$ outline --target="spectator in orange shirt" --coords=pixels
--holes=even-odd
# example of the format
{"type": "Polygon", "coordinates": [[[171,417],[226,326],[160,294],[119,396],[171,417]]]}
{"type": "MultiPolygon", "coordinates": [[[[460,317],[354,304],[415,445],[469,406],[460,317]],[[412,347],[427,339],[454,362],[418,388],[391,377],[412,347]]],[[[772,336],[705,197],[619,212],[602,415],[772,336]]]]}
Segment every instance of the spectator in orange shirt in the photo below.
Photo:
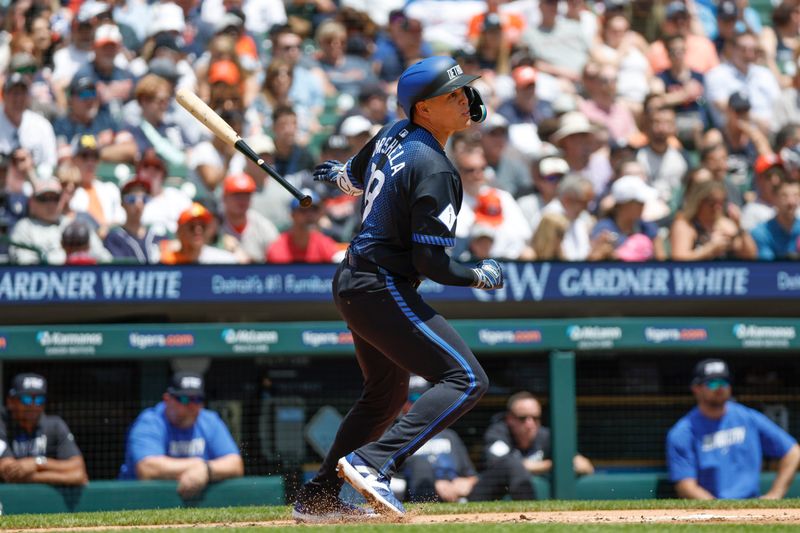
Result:
{"type": "MultiPolygon", "coordinates": [[[[674,0],[667,5],[665,18],[662,29],[665,38],[675,35],[682,35],[686,40],[686,65],[690,69],[701,73],[705,73],[719,64],[719,60],[716,49],[712,41],[706,37],[692,33],[690,15],[686,6],[681,0],[674,0]]],[[[658,40],[652,44],[648,53],[648,59],[654,72],[660,72],[670,68],[671,62],[668,56],[664,40],[658,40]]]]}
{"type": "Polygon", "coordinates": [[[341,259],[344,250],[342,245],[322,233],[319,229],[319,221],[322,214],[320,200],[316,193],[309,189],[303,189],[302,192],[312,197],[312,205],[306,208],[301,208],[298,200],[292,200],[291,208],[292,225],[285,231],[268,248],[266,258],[268,263],[330,263],[341,259]]]}
{"type": "Polygon", "coordinates": [[[181,213],[178,220],[177,240],[165,240],[161,242],[161,263],[166,264],[229,264],[237,262],[236,257],[231,253],[207,244],[209,229],[213,216],[204,206],[198,203],[193,203],[190,207],[181,213]]]}
{"type": "Polygon", "coordinates": [[[487,8],[485,12],[475,15],[469,20],[467,37],[472,43],[476,43],[484,27],[484,21],[487,15],[494,14],[499,15],[502,32],[506,40],[512,47],[518,44],[521,35],[525,27],[525,21],[520,14],[506,11],[500,12],[499,6],[507,2],[504,0],[487,0],[486,4],[487,8]]]}

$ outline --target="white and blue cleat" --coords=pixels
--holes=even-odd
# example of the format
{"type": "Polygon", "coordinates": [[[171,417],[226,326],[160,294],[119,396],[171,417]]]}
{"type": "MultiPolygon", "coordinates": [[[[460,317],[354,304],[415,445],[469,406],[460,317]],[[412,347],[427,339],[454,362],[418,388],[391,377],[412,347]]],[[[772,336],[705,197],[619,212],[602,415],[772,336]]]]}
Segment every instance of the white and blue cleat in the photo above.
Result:
{"type": "Polygon", "coordinates": [[[343,479],[362,495],[377,513],[401,518],[406,512],[402,504],[395,496],[390,487],[390,479],[364,462],[362,458],[354,452],[339,460],[337,464],[337,470],[339,477],[343,479]]]}

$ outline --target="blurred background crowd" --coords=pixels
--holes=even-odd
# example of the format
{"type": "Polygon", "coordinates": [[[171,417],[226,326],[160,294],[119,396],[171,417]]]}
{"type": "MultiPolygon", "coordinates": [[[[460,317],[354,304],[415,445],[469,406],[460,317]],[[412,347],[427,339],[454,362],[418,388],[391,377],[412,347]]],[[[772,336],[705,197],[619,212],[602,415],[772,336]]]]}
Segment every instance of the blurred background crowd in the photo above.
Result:
{"type": "Polygon", "coordinates": [[[359,201],[314,183],[310,174],[320,161],[352,157],[384,124],[404,116],[395,99],[396,81],[406,67],[432,54],[452,54],[467,73],[482,75],[475,84],[490,108],[488,120],[454,136],[447,149],[462,178],[465,192],[453,254],[461,259],[600,261],[787,259],[798,257],[800,190],[800,2],[734,0],[409,0],[184,0],[174,1],[118,0],[7,0],[1,2],[0,69],[3,74],[0,128],[0,260],[20,264],[337,262],[359,223],[359,201]],[[313,195],[314,206],[301,210],[289,194],[251,162],[213,136],[174,101],[180,87],[196,92],[281,174],[313,195]]]}

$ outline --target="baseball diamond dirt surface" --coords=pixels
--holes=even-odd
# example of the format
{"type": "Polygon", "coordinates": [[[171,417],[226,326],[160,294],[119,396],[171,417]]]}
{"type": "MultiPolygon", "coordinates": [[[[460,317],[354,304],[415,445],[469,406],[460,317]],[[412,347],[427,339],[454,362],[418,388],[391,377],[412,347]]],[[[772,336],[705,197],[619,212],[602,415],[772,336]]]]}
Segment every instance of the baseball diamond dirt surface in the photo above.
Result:
{"type": "MultiPolygon", "coordinates": [[[[387,523],[422,525],[447,524],[451,525],[464,524],[630,524],[652,525],[665,524],[764,524],[800,525],[800,508],[766,508],[762,509],[665,509],[558,511],[498,512],[451,514],[424,514],[413,511],[400,520],[386,520],[387,523]]],[[[147,529],[206,528],[284,528],[296,525],[293,520],[281,519],[264,521],[189,523],[125,526],[112,526],[2,529],[11,533],[22,533],[64,531],[95,531],[147,529]]],[[[381,524],[380,519],[357,524],[381,524]]],[[[333,522],[329,524],[342,524],[342,522],[333,522]]],[[[297,527],[308,527],[302,524],[297,527]]]]}

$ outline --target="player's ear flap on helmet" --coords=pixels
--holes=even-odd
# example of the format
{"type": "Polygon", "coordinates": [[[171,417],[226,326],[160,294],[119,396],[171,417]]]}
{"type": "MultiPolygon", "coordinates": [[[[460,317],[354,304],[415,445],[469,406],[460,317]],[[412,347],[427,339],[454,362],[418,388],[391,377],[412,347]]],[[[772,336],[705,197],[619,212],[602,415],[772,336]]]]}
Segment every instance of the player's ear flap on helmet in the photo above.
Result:
{"type": "Polygon", "coordinates": [[[464,91],[468,100],[471,120],[476,123],[483,122],[487,116],[487,109],[478,90],[470,86],[465,86],[464,91]]]}

